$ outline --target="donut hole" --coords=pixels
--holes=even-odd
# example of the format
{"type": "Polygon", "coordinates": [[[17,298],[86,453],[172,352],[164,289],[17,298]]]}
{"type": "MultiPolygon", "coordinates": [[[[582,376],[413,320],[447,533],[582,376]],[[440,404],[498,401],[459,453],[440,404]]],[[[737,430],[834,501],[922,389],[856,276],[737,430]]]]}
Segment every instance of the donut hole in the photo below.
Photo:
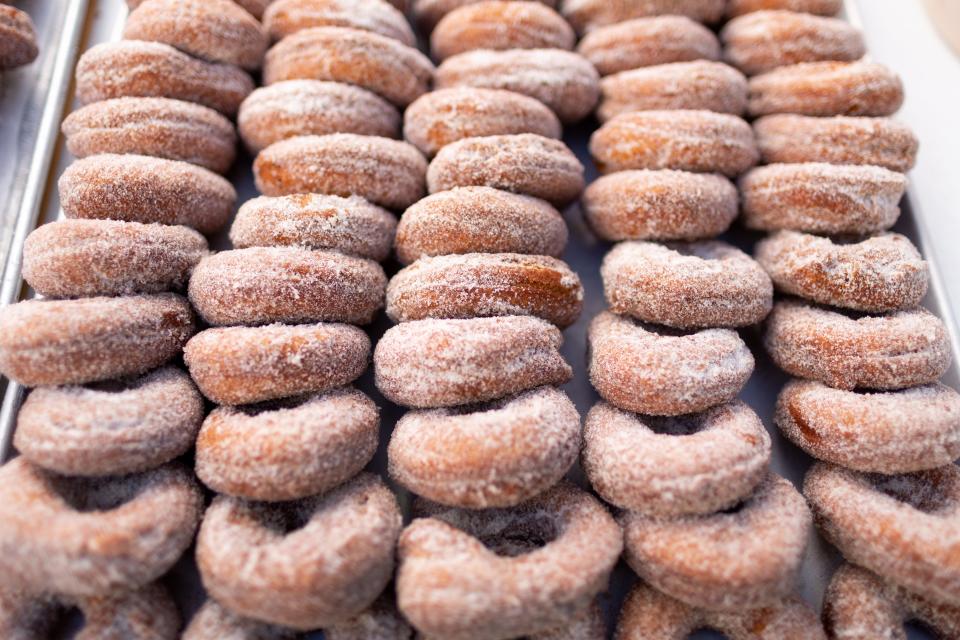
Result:
{"type": "Polygon", "coordinates": [[[252,503],[249,507],[253,518],[266,529],[282,536],[287,536],[305,527],[309,522],[313,511],[310,503],[302,501],[280,504],[270,503],[252,503]]]}
{"type": "Polygon", "coordinates": [[[299,396],[265,401],[258,403],[243,405],[238,405],[233,408],[249,417],[255,417],[262,414],[277,411],[295,409],[307,403],[316,396],[308,395],[299,396]]]}
{"type": "Polygon", "coordinates": [[[498,555],[506,557],[515,557],[527,554],[543,548],[558,537],[559,532],[553,519],[546,514],[533,513],[523,517],[507,519],[497,530],[480,532],[477,537],[486,547],[498,555]]]}
{"type": "Polygon", "coordinates": [[[655,433],[659,435],[684,436],[690,436],[702,430],[704,426],[704,420],[702,416],[694,414],[695,415],[675,416],[645,416],[643,419],[644,423],[655,433]]]}
{"type": "Polygon", "coordinates": [[[907,504],[924,513],[933,513],[949,508],[951,501],[946,491],[944,479],[934,471],[894,475],[869,474],[869,481],[876,490],[894,499],[907,504]]]}
{"type": "Polygon", "coordinates": [[[133,500],[147,486],[143,476],[135,475],[126,477],[81,478],[62,476],[51,476],[50,483],[55,493],[73,510],[82,513],[110,511],[116,509],[133,500]]]}

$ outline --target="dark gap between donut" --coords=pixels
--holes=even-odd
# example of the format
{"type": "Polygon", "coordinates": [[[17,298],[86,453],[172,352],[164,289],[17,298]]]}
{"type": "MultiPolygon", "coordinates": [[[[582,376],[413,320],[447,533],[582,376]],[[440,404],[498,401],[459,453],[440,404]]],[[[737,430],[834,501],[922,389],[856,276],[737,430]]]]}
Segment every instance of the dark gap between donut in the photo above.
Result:
{"type": "Polygon", "coordinates": [[[661,337],[683,337],[693,335],[699,333],[703,329],[692,329],[688,330],[669,327],[662,325],[648,323],[634,319],[632,319],[636,324],[646,331],[661,337]]]}
{"type": "Polygon", "coordinates": [[[270,400],[258,403],[245,405],[238,405],[233,407],[238,411],[250,417],[254,417],[263,413],[288,409],[294,409],[307,403],[315,397],[312,393],[305,395],[274,400],[270,400]]]}
{"type": "Polygon", "coordinates": [[[89,478],[50,475],[50,483],[54,491],[74,510],[81,513],[113,510],[132,500],[143,488],[143,477],[136,475],[119,477],[89,478]]]}
{"type": "Polygon", "coordinates": [[[949,498],[944,492],[939,476],[928,472],[917,472],[917,473],[886,476],[879,474],[868,474],[868,480],[875,489],[897,500],[905,503],[925,513],[933,513],[948,506],[949,498]]]}
{"type": "Polygon", "coordinates": [[[720,510],[719,513],[727,515],[734,515],[742,511],[746,507],[748,500],[743,500],[725,509],[720,510]]]}

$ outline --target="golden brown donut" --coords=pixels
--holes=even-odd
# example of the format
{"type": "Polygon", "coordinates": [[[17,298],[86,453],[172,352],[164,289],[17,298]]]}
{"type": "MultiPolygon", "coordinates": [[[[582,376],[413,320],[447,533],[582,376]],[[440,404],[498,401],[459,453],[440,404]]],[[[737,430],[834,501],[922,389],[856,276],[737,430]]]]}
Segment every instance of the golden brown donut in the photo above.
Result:
{"type": "Polygon", "coordinates": [[[674,169],[701,172],[715,172],[730,176],[736,176],[753,166],[759,158],[750,125],[737,116],[701,110],[666,110],[624,113],[609,120],[591,135],[589,147],[598,170],[603,174],[632,169],[674,169]]]}
{"type": "Polygon", "coordinates": [[[669,14],[685,16],[702,23],[716,23],[723,17],[726,0],[563,0],[561,13],[581,35],[601,26],[624,22],[631,19],[669,14]]]}
{"type": "Polygon", "coordinates": [[[567,204],[579,196],[584,186],[584,167],[568,147],[561,141],[533,134],[513,134],[463,139],[443,147],[430,164],[427,173],[427,184],[430,194],[462,186],[487,186],[541,198],[559,207],[567,204]]]}
{"type": "Polygon", "coordinates": [[[236,200],[236,191],[230,182],[209,170],[184,162],[130,154],[100,154],[73,162],[62,174],[58,183],[60,203],[67,218],[112,219],[134,222],[190,226],[205,234],[215,232],[225,224],[232,213],[236,200]]]}
{"type": "Polygon", "coordinates": [[[808,13],[825,16],[836,16],[842,8],[843,0],[727,0],[727,16],[731,18],[756,11],[781,9],[791,11],[808,13]]]}
{"type": "Polygon", "coordinates": [[[30,17],[27,13],[14,7],[0,5],[0,70],[14,68],[28,64],[35,60],[39,54],[36,30],[30,17]]]}
{"type": "Polygon", "coordinates": [[[33,464],[54,472],[68,475],[97,476],[138,472],[157,467],[181,455],[192,446],[204,415],[202,398],[188,375],[180,369],[168,365],[138,378],[87,386],[41,387],[30,393],[18,412],[14,443],[17,451],[33,464]]]}
{"type": "Polygon", "coordinates": [[[218,404],[238,405],[326,391],[348,384],[361,375],[366,368],[370,358],[370,340],[363,331],[353,326],[336,324],[314,324],[314,325],[214,328],[200,332],[184,348],[184,358],[192,376],[203,394],[218,404]]]}
{"type": "Polygon", "coordinates": [[[326,640],[414,640],[414,631],[397,610],[394,596],[389,588],[375,601],[372,606],[353,618],[333,625],[324,629],[324,636],[326,640]]]}
{"type": "Polygon", "coordinates": [[[276,626],[239,616],[220,605],[214,600],[208,599],[194,615],[180,640],[297,640],[302,636],[292,629],[276,626]]]}
{"type": "Polygon", "coordinates": [[[384,396],[394,403],[414,408],[437,408],[495,400],[543,385],[560,385],[570,380],[573,371],[559,353],[562,335],[556,327],[541,319],[523,315],[462,320],[423,320],[400,324],[387,330],[376,346],[374,357],[376,386],[384,396]]]}
{"type": "Polygon", "coordinates": [[[263,150],[257,157],[253,167],[256,186],[263,195],[276,196],[304,193],[318,193],[343,196],[359,195],[376,204],[393,209],[404,209],[423,197],[427,162],[417,149],[408,143],[375,136],[339,133],[321,136],[300,136],[275,143],[263,150]]]}
{"type": "MultiPolygon", "coordinates": [[[[265,10],[274,0],[232,0],[237,4],[242,7],[257,19],[260,20],[265,10]]],[[[142,4],[143,0],[126,0],[126,3],[131,10],[142,4]]]]}
{"type": "Polygon", "coordinates": [[[154,294],[111,298],[101,297],[59,301],[34,299],[10,305],[0,310],[0,373],[26,386],[81,384],[143,373],[163,364],[178,354],[194,331],[193,313],[186,299],[176,294],[154,294]]]}
{"type": "MultiPolygon", "coordinates": [[[[485,0],[414,0],[412,7],[413,16],[417,24],[423,32],[429,34],[435,26],[445,15],[458,8],[465,5],[478,3],[485,0]]],[[[556,9],[560,0],[536,0],[549,7],[556,9]]]]}
{"type": "Polygon", "coordinates": [[[206,512],[197,540],[197,562],[204,585],[209,595],[237,614],[266,622],[304,630],[327,626],[352,617],[369,607],[386,585],[393,572],[396,541],[402,527],[402,517],[395,497],[377,476],[364,472],[348,483],[326,494],[292,502],[275,504],[251,502],[218,495],[206,512]]]}
{"type": "Polygon", "coordinates": [[[346,27],[369,31],[395,39],[409,46],[416,46],[416,38],[404,15],[386,0],[274,0],[263,15],[263,26],[273,40],[279,40],[307,28],[326,26],[346,27]]]}

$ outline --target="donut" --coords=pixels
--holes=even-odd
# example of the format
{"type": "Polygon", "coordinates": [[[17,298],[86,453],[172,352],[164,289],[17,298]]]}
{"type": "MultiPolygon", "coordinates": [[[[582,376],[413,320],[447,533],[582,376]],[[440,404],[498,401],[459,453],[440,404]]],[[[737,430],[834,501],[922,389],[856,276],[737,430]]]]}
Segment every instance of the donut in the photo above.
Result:
{"type": "Polygon", "coordinates": [[[206,257],[195,267],[188,289],[190,299],[199,314],[208,323],[215,326],[245,324],[328,322],[346,322],[356,324],[368,324],[382,306],[386,279],[383,269],[374,261],[325,250],[312,250],[295,247],[253,247],[222,252],[206,257]]]}
{"type": "Polygon", "coordinates": [[[476,640],[529,636],[567,624],[572,617],[588,610],[595,596],[604,589],[622,548],[622,532],[605,508],[596,498],[566,482],[561,482],[532,499],[513,508],[466,511],[421,504],[422,517],[413,520],[399,539],[397,587],[398,608],[416,629],[426,636],[457,640],[469,638],[476,640]]]}
{"type": "Polygon", "coordinates": [[[560,138],[562,134],[561,124],[553,112],[538,100],[512,91],[470,87],[455,87],[435,91],[421,96],[408,107],[404,115],[404,138],[430,158],[444,146],[463,138],[507,134],[533,133],[549,138],[560,138]]]}
{"type": "Polygon", "coordinates": [[[254,89],[254,82],[248,73],[232,65],[211,63],[196,59],[163,43],[130,40],[98,44],[87,50],[80,58],[76,67],[76,96],[81,105],[122,97],[163,97],[197,103],[214,109],[228,116],[233,116],[242,102],[254,89]]]}
{"type": "Polygon", "coordinates": [[[738,214],[738,196],[736,187],[726,178],[716,175],[667,170],[635,170],[617,172],[598,178],[587,186],[581,200],[582,210],[594,233],[604,240],[610,241],[633,240],[693,240],[717,236],[727,230],[738,214]]]}
{"type": "Polygon", "coordinates": [[[377,476],[363,472],[348,483],[328,493],[281,504],[250,502],[227,496],[217,496],[207,510],[197,540],[197,562],[203,584],[210,596],[238,615],[302,630],[313,629],[351,618],[370,606],[389,581],[393,572],[396,541],[403,524],[396,498],[377,476]]]}
{"type": "Polygon", "coordinates": [[[665,110],[703,110],[740,115],[745,111],[747,99],[747,80],[741,73],[726,64],[705,60],[678,62],[635,69],[608,76],[601,81],[602,98],[597,112],[598,120],[605,122],[620,114],[634,111],[665,110]]]}
{"type": "Polygon", "coordinates": [[[754,117],[778,113],[792,113],[810,116],[889,116],[896,112],[903,102],[903,88],[899,77],[886,66],[866,61],[844,62],[805,62],[781,68],[753,77],[749,81],[748,113],[754,117]]]}
{"type": "Polygon", "coordinates": [[[768,320],[764,341],[766,349],[775,364],[791,375],[823,382],[835,388],[849,390],[856,388],[892,390],[936,382],[948,369],[951,359],[949,340],[944,322],[925,309],[920,308],[877,316],[858,317],[792,300],[781,300],[776,303],[768,320]]]}
{"type": "Polygon", "coordinates": [[[183,52],[207,61],[235,65],[248,70],[255,70],[260,67],[268,42],[261,24],[250,14],[232,0],[143,0],[128,16],[123,33],[124,39],[150,41],[168,44],[183,52]]]}
{"type": "Polygon", "coordinates": [[[48,298],[85,297],[103,295],[128,295],[138,293],[155,293],[182,288],[188,279],[190,271],[208,252],[207,242],[201,234],[186,227],[107,220],[89,220],[77,219],[57,221],[37,227],[26,239],[23,250],[23,277],[36,292],[48,298]]]}
{"type": "Polygon", "coordinates": [[[396,216],[358,196],[343,197],[319,194],[297,194],[277,197],[260,197],[249,200],[241,206],[230,228],[230,239],[234,247],[240,249],[258,246],[291,246],[312,249],[326,249],[378,261],[384,260],[390,253],[397,224],[396,216]]]}
{"type": "Polygon", "coordinates": [[[474,50],[551,49],[573,50],[577,37],[569,25],[553,8],[538,2],[491,0],[485,1],[465,4],[447,13],[436,25],[430,37],[430,48],[435,59],[441,61],[454,55],[474,50]]]}
{"type": "Polygon", "coordinates": [[[370,340],[362,330],[348,325],[327,324],[293,326],[277,325],[251,328],[243,327],[215,328],[200,332],[185,347],[184,358],[192,376],[204,395],[218,404],[238,405],[326,391],[348,384],[361,375],[366,368],[370,357],[370,340]]]}
{"type": "Polygon", "coordinates": [[[63,604],[54,596],[47,594],[37,594],[29,593],[13,585],[4,584],[0,589],[0,636],[12,640],[30,640],[47,637],[63,612],[63,604]]]}
{"type": "Polygon", "coordinates": [[[955,606],[960,599],[960,508],[960,469],[952,463],[939,468],[907,474],[885,476],[857,472],[819,461],[807,473],[803,488],[819,529],[828,542],[837,547],[848,561],[864,567],[918,595],[931,601],[955,606]]]}
{"type": "MultiPolygon", "coordinates": [[[[242,7],[253,16],[259,20],[261,19],[265,10],[274,0],[232,0],[238,5],[242,7]]],[[[145,0],[126,0],[126,3],[131,10],[142,4],[145,0]]],[[[398,0],[394,0],[393,3],[396,4],[398,0]]]]}
{"type": "Polygon", "coordinates": [[[601,174],[632,169],[673,169],[700,172],[715,172],[734,177],[753,166],[759,158],[750,125],[737,116],[701,110],[666,110],[623,113],[609,120],[592,134],[589,145],[590,152],[601,174]]]}
{"type": "Polygon", "coordinates": [[[474,509],[514,506],[531,498],[557,483],[576,461],[580,446],[580,416],[573,404],[564,392],[552,387],[540,387],[515,396],[465,410],[445,408],[407,412],[396,424],[388,447],[388,467],[391,478],[414,493],[444,505],[474,509]]]}
{"type": "Polygon", "coordinates": [[[18,412],[14,443],[16,449],[30,462],[47,470],[66,475],[95,476],[140,472],[159,466],[185,453],[193,444],[204,415],[202,398],[187,374],[175,367],[167,366],[137,378],[90,386],[41,387],[32,391],[18,412]]]}
{"type": "Polygon", "coordinates": [[[375,136],[340,133],[320,136],[300,136],[275,143],[260,152],[253,165],[255,183],[260,192],[268,196],[289,195],[308,192],[344,196],[359,195],[376,204],[393,209],[404,209],[423,197],[427,162],[417,149],[408,143],[375,136]]]}
{"type": "Polygon", "coordinates": [[[515,49],[503,51],[474,50],[448,58],[436,69],[435,89],[464,86],[509,90],[537,99],[552,109],[563,124],[573,123],[581,120],[591,113],[599,97],[599,76],[593,65],[581,55],[560,49],[515,49]]]}
{"type": "Polygon", "coordinates": [[[275,0],[266,10],[263,16],[263,25],[272,40],[279,40],[308,28],[325,26],[346,27],[373,32],[399,41],[405,45],[416,47],[416,38],[404,15],[388,2],[381,0],[275,0]]]}
{"type": "Polygon", "coordinates": [[[709,29],[685,16],[677,15],[663,15],[654,17],[638,18],[597,28],[586,34],[578,43],[577,52],[587,58],[603,76],[642,67],[695,60],[720,60],[720,44],[715,34],[709,29]]]}
{"type": "Polygon", "coordinates": [[[372,606],[355,617],[343,622],[338,623],[324,629],[324,636],[326,640],[414,640],[414,631],[397,610],[393,595],[385,592],[375,601],[372,606]]]}
{"type": "Polygon", "coordinates": [[[568,620],[558,627],[527,636],[528,640],[607,640],[606,622],[601,609],[596,601],[593,605],[572,619],[568,620]]]}
{"type": "Polygon", "coordinates": [[[430,60],[416,49],[391,38],[367,31],[342,27],[314,27],[305,29],[285,38],[268,51],[264,63],[263,78],[264,84],[273,84],[284,80],[303,79],[322,80],[353,84],[378,94],[398,107],[404,107],[429,90],[434,68],[430,60]]]}
{"type": "Polygon", "coordinates": [[[109,298],[99,297],[60,301],[50,300],[29,300],[9,305],[0,311],[0,370],[5,376],[26,386],[81,384],[140,374],[163,364],[178,354],[194,331],[193,314],[186,299],[176,294],[158,294],[109,298]]]}
{"type": "Polygon", "coordinates": [[[746,326],[759,323],[767,316],[773,306],[773,287],[767,274],[750,256],[723,241],[704,241],[692,243],[664,245],[651,242],[631,241],[618,244],[605,256],[601,268],[605,297],[612,311],[632,316],[639,320],[680,329],[746,326]]]}
{"type": "Polygon", "coordinates": [[[34,61],[39,54],[36,30],[30,17],[27,13],[14,7],[6,6],[0,6],[0,70],[9,69],[25,65],[34,61]]]}
{"type": "Polygon", "coordinates": [[[137,475],[93,479],[59,476],[46,472],[19,457],[0,467],[0,564],[9,583],[75,597],[96,596],[142,587],[163,574],[176,562],[191,543],[203,509],[202,494],[192,475],[179,466],[169,465],[137,475]]]}
{"type": "Polygon", "coordinates": [[[387,399],[399,405],[417,408],[437,408],[495,400],[543,385],[559,385],[571,380],[572,370],[558,351],[563,337],[556,327],[541,319],[523,316],[508,316],[459,320],[423,320],[401,324],[387,330],[375,347],[374,360],[376,386],[387,399]]]}
{"type": "Polygon", "coordinates": [[[893,226],[900,214],[899,204],[908,183],[904,175],[879,167],[865,165],[859,166],[818,163],[774,164],[752,169],[739,180],[742,205],[743,221],[748,228],[767,231],[786,229],[811,233],[864,235],[885,230],[893,226]]]}
{"type": "Polygon", "coordinates": [[[194,615],[180,640],[296,640],[300,635],[293,630],[241,617],[231,612],[213,600],[208,599],[194,615]]]}
{"type": "Polygon", "coordinates": [[[237,197],[234,187],[224,178],[206,169],[184,162],[131,154],[101,154],[74,161],[61,175],[58,186],[61,207],[68,218],[97,219],[112,219],[133,222],[189,226],[205,234],[213,233],[225,225],[233,211],[237,197]]]}
{"type": "Polygon", "coordinates": [[[835,16],[840,12],[843,6],[843,0],[727,0],[727,16],[731,18],[756,11],[779,9],[825,16],[835,16]]]}
{"type": "Polygon", "coordinates": [[[748,347],[734,330],[726,329],[708,329],[686,334],[660,330],[608,312],[602,312],[591,322],[588,333],[589,351],[588,363],[591,382],[601,396],[616,407],[643,414],[667,416],[697,412],[733,400],[746,383],[754,369],[754,359],[748,347]]]}
{"type": "Polygon", "coordinates": [[[810,512],[802,496],[789,481],[770,472],[736,509],[703,515],[686,515],[671,519],[663,519],[625,510],[619,519],[624,530],[626,562],[643,580],[659,590],[693,607],[732,612],[770,606],[791,593],[805,551],[812,521],[810,512]]]}
{"type": "Polygon", "coordinates": [[[708,23],[718,22],[724,15],[726,0],[563,0],[561,12],[579,34],[583,34],[599,27],[627,21],[636,18],[656,16],[668,14],[685,16],[699,22],[708,23]]]}
{"type": "Polygon", "coordinates": [[[386,313],[395,323],[430,318],[461,318],[530,315],[540,317],[562,328],[569,326],[579,317],[583,302],[583,289],[578,276],[563,262],[552,257],[517,254],[491,254],[474,253],[422,258],[399,272],[390,280],[386,295],[386,313]]]}
{"type": "Polygon", "coordinates": [[[441,149],[430,164],[427,173],[427,186],[430,193],[452,189],[459,186],[488,186],[543,199],[558,207],[564,206],[577,198],[584,188],[584,167],[570,149],[561,141],[533,134],[514,134],[466,138],[450,144],[441,149]]]}
{"type": "Polygon", "coordinates": [[[393,138],[399,137],[401,119],[396,107],[376,94],[356,86],[341,83],[316,80],[288,80],[257,89],[241,104],[238,116],[238,129],[246,146],[254,155],[276,142],[303,135],[326,135],[336,133],[346,133],[393,138]]]}
{"type": "Polygon", "coordinates": [[[824,304],[861,311],[879,313],[908,309],[918,306],[926,294],[929,281],[929,266],[908,238],[899,234],[889,233],[871,237],[851,244],[835,243],[831,239],[790,231],[779,231],[758,243],[755,250],[757,262],[768,272],[778,290],[824,304]]]}

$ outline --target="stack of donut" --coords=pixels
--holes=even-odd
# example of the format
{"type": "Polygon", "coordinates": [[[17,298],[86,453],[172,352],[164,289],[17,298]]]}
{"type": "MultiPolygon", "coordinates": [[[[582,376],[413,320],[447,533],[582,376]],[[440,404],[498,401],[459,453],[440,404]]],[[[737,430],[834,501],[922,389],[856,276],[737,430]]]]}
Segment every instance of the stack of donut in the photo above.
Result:
{"type": "Polygon", "coordinates": [[[39,52],[36,29],[30,16],[24,11],[0,2],[0,72],[29,64],[37,58],[39,52]]]}

